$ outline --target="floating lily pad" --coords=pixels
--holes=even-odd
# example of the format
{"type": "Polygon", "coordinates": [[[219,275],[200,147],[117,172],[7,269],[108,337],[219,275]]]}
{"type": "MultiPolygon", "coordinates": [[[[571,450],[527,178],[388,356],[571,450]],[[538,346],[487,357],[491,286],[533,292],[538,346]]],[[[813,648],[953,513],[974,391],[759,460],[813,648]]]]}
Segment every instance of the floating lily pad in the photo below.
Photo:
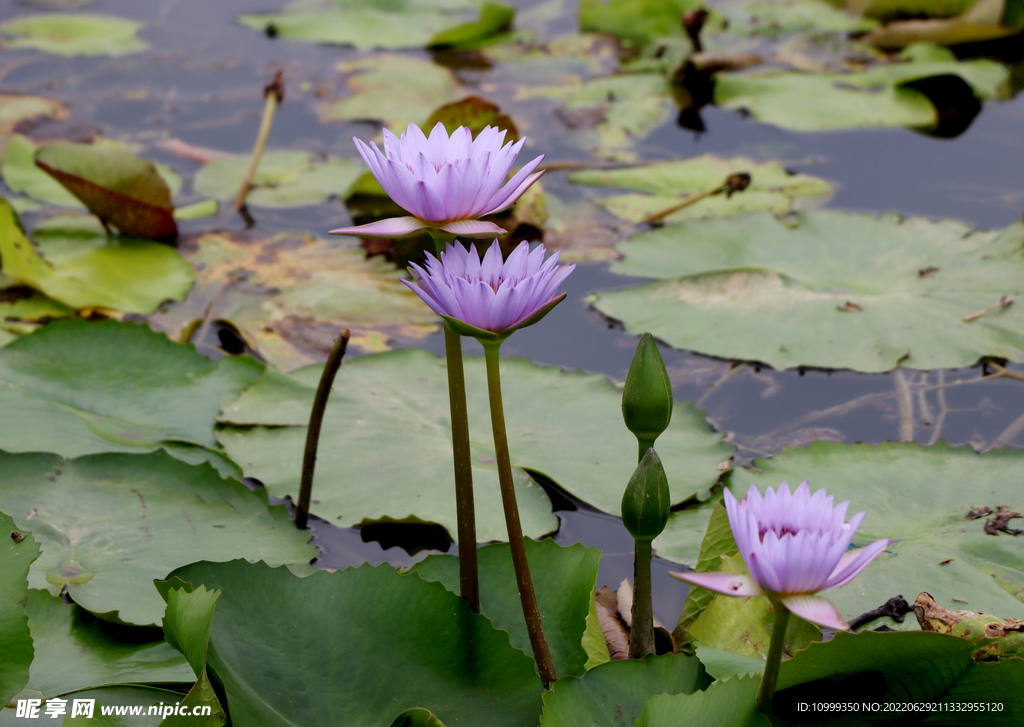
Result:
{"type": "Polygon", "coordinates": [[[703,727],[769,727],[770,722],[755,705],[756,694],[760,683],[759,676],[735,676],[728,679],[716,681],[705,690],[691,694],[659,695],[647,702],[640,716],[635,723],[635,727],[675,727],[679,725],[699,724],[703,727]]]}
{"type": "Polygon", "coordinates": [[[945,76],[957,76],[970,87],[976,97],[982,100],[998,97],[1005,94],[1009,71],[1002,64],[986,59],[967,61],[891,63],[872,67],[862,72],[842,74],[781,72],[762,74],[721,73],[716,75],[714,98],[716,104],[732,109],[742,109],[760,121],[796,131],[808,131],[873,126],[903,126],[927,129],[935,127],[938,121],[938,112],[925,94],[909,86],[912,82],[945,76]]]}
{"type": "Polygon", "coordinates": [[[102,452],[142,452],[156,448],[167,441],[208,446],[214,445],[212,426],[219,402],[230,400],[257,377],[261,367],[250,358],[228,357],[215,364],[189,347],[179,345],[141,325],[115,322],[90,323],[79,319],[54,323],[0,349],[0,405],[7,411],[19,411],[19,417],[0,419],[0,449],[13,452],[51,451],[69,457],[102,452]]]}
{"type": "Polygon", "coordinates": [[[151,582],[176,568],[200,558],[262,558],[276,565],[284,563],[304,574],[313,570],[309,563],[317,554],[306,533],[295,529],[284,506],[267,506],[265,494],[253,492],[237,481],[222,479],[211,466],[190,466],[163,452],[139,455],[103,454],[68,460],[49,454],[0,454],[5,476],[0,508],[11,513],[18,528],[31,528],[43,551],[30,570],[29,585],[57,595],[65,586],[72,599],[83,608],[106,618],[139,625],[159,624],[165,609],[151,582]]]}
{"type": "Polygon", "coordinates": [[[429,45],[466,44],[488,37],[502,30],[511,19],[507,5],[477,0],[447,0],[440,2],[425,0],[397,0],[386,3],[375,3],[364,0],[334,0],[330,3],[293,3],[282,12],[244,15],[238,19],[245,26],[264,32],[271,26],[277,36],[317,43],[354,46],[362,50],[377,48],[391,49],[422,48],[429,45]]]}
{"type": "Polygon", "coordinates": [[[636,236],[617,246],[626,259],[610,268],[620,274],[661,279],[635,288],[600,293],[593,304],[604,314],[623,321],[630,332],[650,331],[670,345],[724,358],[761,361],[777,368],[812,366],[879,372],[903,365],[921,369],[969,367],[984,355],[1024,362],[1024,316],[1014,305],[999,304],[1005,294],[1014,297],[1024,292],[1024,227],[1018,222],[999,232],[976,232],[957,222],[830,212],[806,212],[784,222],[763,214],[672,225],[636,236]]]}
{"type": "Polygon", "coordinates": [[[212,233],[182,244],[181,251],[196,270],[199,280],[184,302],[150,317],[151,322],[177,340],[183,327],[195,319],[228,320],[237,327],[252,348],[280,369],[288,370],[325,360],[341,330],[348,327],[353,335],[349,346],[366,351],[385,351],[392,336],[419,339],[437,330],[438,318],[398,281],[404,275],[380,257],[367,258],[363,250],[342,237],[323,241],[304,235],[281,235],[271,238],[252,238],[212,233]]]}
{"type": "MultiPolygon", "coordinates": [[[[364,171],[363,166],[339,157],[321,158],[317,155],[299,151],[273,150],[263,153],[252,181],[253,186],[246,200],[248,205],[259,207],[289,207],[319,205],[333,196],[344,198],[353,184],[364,171]]],[[[238,193],[250,162],[249,156],[236,156],[229,158],[211,160],[197,172],[193,184],[195,191],[205,195],[223,200],[233,199],[238,193]]]]}
{"type": "Polygon", "coordinates": [[[226,694],[233,725],[275,727],[286,725],[380,727],[412,708],[428,709],[443,723],[508,727],[536,726],[541,706],[541,686],[531,659],[510,645],[508,634],[495,628],[486,617],[471,613],[466,603],[439,583],[428,583],[415,573],[401,574],[389,565],[369,566],[297,578],[285,569],[236,561],[229,563],[198,562],[175,571],[171,580],[159,585],[168,598],[177,591],[175,609],[191,608],[197,597],[204,609],[216,608],[204,634],[196,618],[187,629],[166,621],[172,639],[207,644],[207,669],[226,694]],[[208,590],[222,591],[214,606],[209,603],[208,590]]]}
{"type": "Polygon", "coordinates": [[[35,165],[34,158],[36,148],[32,141],[19,134],[15,134],[8,142],[2,162],[2,171],[5,183],[12,191],[26,194],[36,199],[60,206],[84,209],[83,203],[55,179],[35,165]]]}
{"type": "Polygon", "coordinates": [[[581,31],[595,31],[614,35],[636,46],[642,46],[658,38],[685,35],[679,19],[683,13],[701,8],[703,4],[700,0],[581,0],[579,8],[579,23],[581,31]]]}
{"type": "Polygon", "coordinates": [[[74,309],[99,308],[145,314],[154,311],[164,300],[182,300],[195,279],[193,269],[172,247],[149,240],[127,237],[108,237],[100,227],[89,228],[93,221],[88,220],[85,227],[74,223],[70,230],[55,226],[48,228],[44,235],[36,235],[40,249],[29,242],[19,227],[12,208],[0,197],[0,254],[5,274],[74,309]]]}
{"type": "Polygon", "coordinates": [[[20,94],[0,94],[0,152],[5,147],[8,138],[19,124],[25,121],[42,116],[48,116],[58,120],[66,118],[67,112],[62,103],[56,99],[20,94]]]}
{"type": "Polygon", "coordinates": [[[861,33],[875,29],[880,24],[875,20],[861,17],[834,6],[826,0],[750,0],[734,5],[723,11],[729,22],[728,32],[775,36],[784,33],[802,32],[861,33]]]}
{"type": "MultiPolygon", "coordinates": [[[[744,495],[752,481],[761,490],[787,482],[793,487],[806,479],[813,490],[823,487],[838,501],[850,500],[850,514],[867,511],[853,544],[860,546],[884,537],[894,540],[851,584],[822,593],[836,604],[845,617],[852,618],[873,609],[900,593],[911,603],[922,590],[932,594],[939,604],[1011,618],[1024,618],[1024,606],[984,569],[986,564],[1019,567],[1023,537],[1000,532],[992,536],[985,532],[985,518],[970,520],[967,516],[973,507],[1006,505],[1016,512],[1024,511],[1021,490],[1016,480],[1006,475],[1024,464],[1024,453],[1007,449],[991,451],[982,456],[967,448],[954,448],[942,443],[929,447],[914,444],[850,445],[820,442],[807,447],[783,451],[769,460],[756,460],[757,470],[733,472],[731,488],[737,497],[744,495]]],[[[672,559],[674,552],[670,537],[662,536],[659,551],[672,559]]],[[[912,617],[901,625],[886,619],[891,628],[918,628],[912,617]]]]}
{"type": "Polygon", "coordinates": [[[601,157],[631,161],[633,156],[627,149],[668,120],[674,108],[669,92],[669,81],[661,74],[642,73],[618,75],[561,85],[541,86],[524,86],[517,91],[516,100],[546,98],[561,102],[562,106],[556,113],[567,128],[578,131],[572,143],[601,157]]]}
{"type": "Polygon", "coordinates": [[[34,648],[25,607],[28,591],[28,574],[30,565],[39,555],[39,547],[29,532],[22,532],[8,516],[0,512],[0,532],[4,536],[0,541],[0,595],[0,638],[4,645],[4,657],[0,664],[0,702],[5,703],[24,687],[29,678],[29,667],[34,657],[34,648]]]}
{"type": "Polygon", "coordinates": [[[0,317],[5,321],[25,321],[36,322],[73,316],[77,314],[75,310],[49,298],[38,291],[1,272],[0,273],[0,317]]]}
{"type": "Polygon", "coordinates": [[[409,123],[423,124],[438,107],[460,100],[467,94],[453,73],[446,68],[428,61],[408,56],[391,54],[377,54],[337,64],[338,71],[348,75],[346,83],[353,93],[321,108],[319,114],[320,121],[379,121],[397,133],[404,132],[409,123]]]}
{"type": "Polygon", "coordinates": [[[131,639],[143,636],[124,632],[124,627],[114,627],[42,590],[30,590],[26,610],[36,652],[26,690],[34,691],[48,698],[109,684],[177,684],[193,682],[194,677],[184,657],[165,642],[156,631],[157,640],[136,642],[131,639]]]}
{"type": "Polygon", "coordinates": [[[473,49],[488,41],[493,42],[494,37],[510,30],[515,13],[515,8],[507,4],[485,0],[480,7],[479,19],[439,32],[426,44],[432,48],[445,48],[459,50],[473,49]]]}
{"type": "MultiPolygon", "coordinates": [[[[332,446],[320,447],[312,512],[343,526],[384,519],[434,521],[456,533],[448,395],[444,359],[421,350],[407,349],[346,361],[336,379],[320,437],[332,446]],[[401,448],[401,457],[388,454],[393,446],[401,448]]],[[[607,512],[618,514],[623,488],[636,465],[635,445],[621,420],[621,392],[603,376],[539,367],[523,359],[502,360],[502,383],[512,464],[541,472],[580,499],[607,512]]],[[[222,421],[238,426],[219,431],[218,438],[247,474],[260,479],[275,496],[297,493],[309,409],[321,373],[320,367],[307,367],[288,376],[269,371],[235,403],[225,407],[222,421]]],[[[669,429],[658,439],[658,451],[667,470],[674,503],[712,486],[718,475],[717,465],[730,457],[732,447],[722,443],[691,405],[677,402],[669,429]]],[[[483,357],[467,357],[465,364],[479,541],[507,539],[498,490],[483,357]]],[[[519,481],[524,532],[535,537],[552,531],[557,525],[544,492],[526,478],[519,481]]]]}
{"type": "Polygon", "coordinates": [[[35,155],[36,164],[59,182],[101,220],[115,227],[123,234],[156,239],[173,238],[177,233],[170,188],[152,163],[121,149],[81,144],[58,144],[42,148],[35,155]]]}
{"type": "Polygon", "coordinates": [[[24,16],[10,20],[0,25],[0,32],[6,37],[2,43],[8,48],[28,48],[69,56],[122,56],[147,50],[151,45],[137,38],[137,32],[145,26],[142,22],[111,16],[62,13],[55,14],[24,16]]]}
{"type": "Polygon", "coordinates": [[[600,199],[598,203],[620,218],[632,222],[639,222],[648,216],[665,210],[685,200],[687,196],[720,187],[729,175],[745,172],[751,175],[750,187],[729,197],[721,193],[664,217],[666,223],[709,216],[733,216],[755,211],[770,211],[775,214],[790,212],[794,197],[826,196],[832,193],[833,187],[825,180],[805,174],[792,174],[776,162],[761,163],[742,158],[724,159],[709,154],[682,161],[666,162],[609,170],[586,170],[572,173],[568,179],[575,184],[633,189],[651,193],[619,195],[600,199]]]}
{"type": "MultiPolygon", "coordinates": [[[[435,110],[423,127],[432,130],[437,123],[442,123],[450,136],[460,126],[467,126],[474,137],[488,126],[494,126],[506,132],[505,141],[515,141],[519,138],[517,130],[511,118],[502,112],[498,106],[477,96],[470,96],[459,101],[445,105],[435,110]]],[[[535,188],[536,184],[529,188],[535,188]]]]}
{"type": "Polygon", "coordinates": [[[668,654],[661,656],[651,655],[639,660],[633,659],[613,661],[594,668],[579,678],[560,678],[544,696],[544,709],[539,727],[576,727],[581,724],[598,725],[631,725],[640,714],[646,701],[658,694],[691,694],[706,686],[706,678],[697,659],[692,657],[668,654]]]}
{"type": "MultiPolygon", "coordinates": [[[[532,578],[548,644],[556,672],[560,678],[582,675],[588,657],[581,644],[592,597],[597,581],[600,551],[577,544],[564,548],[548,538],[539,542],[526,538],[525,543],[532,578]]],[[[533,657],[533,653],[524,619],[508,543],[486,545],[478,550],[481,612],[498,628],[509,632],[512,645],[533,657]]],[[[411,568],[427,581],[441,581],[452,593],[459,593],[459,563],[457,555],[430,555],[411,568]]]]}

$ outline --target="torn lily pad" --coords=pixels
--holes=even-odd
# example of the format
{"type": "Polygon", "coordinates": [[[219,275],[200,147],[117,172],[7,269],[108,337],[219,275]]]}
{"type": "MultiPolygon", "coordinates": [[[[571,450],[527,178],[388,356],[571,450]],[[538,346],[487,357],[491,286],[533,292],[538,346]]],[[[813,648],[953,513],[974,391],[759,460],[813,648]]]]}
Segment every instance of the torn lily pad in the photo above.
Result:
{"type": "MultiPolygon", "coordinates": [[[[319,205],[332,197],[344,198],[363,171],[363,167],[345,158],[331,156],[325,159],[309,152],[282,150],[271,150],[263,154],[252,181],[252,188],[246,199],[247,205],[258,207],[290,207],[319,205]]],[[[222,200],[233,199],[237,194],[250,163],[249,156],[240,155],[235,157],[211,160],[196,173],[193,184],[195,192],[222,200]]]]}
{"type": "Polygon", "coordinates": [[[640,234],[617,246],[626,259],[612,265],[612,272],[658,280],[640,286],[596,294],[593,305],[605,315],[623,321],[629,331],[649,331],[672,346],[729,359],[759,361],[777,368],[810,366],[880,372],[902,365],[922,369],[967,367],[986,356],[1024,362],[1024,315],[1009,300],[1024,293],[1024,226],[1017,222],[1001,231],[977,232],[958,222],[811,210],[782,221],[765,214],[682,223],[640,234]]]}
{"type": "Polygon", "coordinates": [[[146,24],[134,20],[104,15],[68,14],[57,14],[22,16],[8,21],[0,25],[0,34],[4,35],[3,45],[8,48],[26,48],[70,56],[123,56],[147,50],[150,44],[137,38],[137,34],[146,24]]]}
{"type": "Polygon", "coordinates": [[[575,184],[633,189],[650,193],[618,195],[595,200],[622,220],[636,223],[676,205],[693,195],[720,187],[729,176],[738,173],[748,173],[752,180],[744,191],[728,196],[721,194],[706,198],[664,217],[665,223],[712,216],[733,216],[756,211],[769,211],[775,214],[784,214],[792,209],[794,198],[830,196],[834,188],[826,181],[809,175],[791,173],[776,162],[761,163],[742,158],[726,159],[708,155],[682,161],[666,162],[609,170],[586,170],[570,173],[569,180],[575,184]]]}

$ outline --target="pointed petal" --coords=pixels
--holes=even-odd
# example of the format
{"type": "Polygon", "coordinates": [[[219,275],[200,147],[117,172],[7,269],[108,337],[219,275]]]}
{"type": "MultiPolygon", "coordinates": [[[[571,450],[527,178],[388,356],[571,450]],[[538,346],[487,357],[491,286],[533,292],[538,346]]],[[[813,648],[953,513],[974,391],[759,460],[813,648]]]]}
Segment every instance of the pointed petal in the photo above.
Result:
{"type": "Polygon", "coordinates": [[[349,235],[359,237],[377,237],[388,238],[399,237],[427,227],[427,223],[415,217],[402,217],[390,218],[364,225],[331,230],[328,234],[349,235]]]}
{"type": "Polygon", "coordinates": [[[801,594],[782,598],[782,603],[793,613],[803,619],[815,624],[836,630],[850,631],[850,626],[843,618],[836,606],[823,597],[809,594],[801,594]]]}
{"type": "Polygon", "coordinates": [[[839,587],[849,582],[889,545],[890,539],[880,539],[864,547],[844,553],[823,588],[839,587]]]}
{"type": "Polygon", "coordinates": [[[524,167],[503,187],[490,198],[485,204],[486,211],[481,214],[489,214],[506,208],[516,201],[527,189],[543,175],[545,170],[535,173],[531,173],[544,159],[543,155],[534,160],[524,167]]]}
{"type": "Polygon", "coordinates": [[[459,236],[472,237],[492,237],[496,235],[502,235],[506,234],[506,230],[498,226],[493,223],[479,220],[457,220],[457,221],[446,223],[440,229],[450,232],[459,236]]]}
{"type": "Polygon", "coordinates": [[[671,576],[703,588],[727,595],[738,596],[754,596],[763,595],[763,593],[750,576],[724,573],[670,572],[671,576]]]}

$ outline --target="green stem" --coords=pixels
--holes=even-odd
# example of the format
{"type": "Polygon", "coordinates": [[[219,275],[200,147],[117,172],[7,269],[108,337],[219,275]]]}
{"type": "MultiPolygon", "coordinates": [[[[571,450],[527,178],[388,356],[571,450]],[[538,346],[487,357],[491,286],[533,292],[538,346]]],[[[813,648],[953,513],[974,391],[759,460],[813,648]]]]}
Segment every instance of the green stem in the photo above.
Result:
{"type": "MultiPolygon", "coordinates": [[[[468,416],[461,340],[460,336],[445,325],[444,329],[453,449],[454,475],[455,479],[460,578],[460,593],[475,614],[480,612],[477,544],[468,416]]],[[[428,230],[433,240],[438,256],[451,237],[440,231],[428,230]]]]}
{"type": "Polygon", "coordinates": [[[349,330],[345,329],[341,333],[335,343],[324,367],[311,411],[302,465],[301,482],[296,511],[296,526],[300,529],[306,529],[319,439],[323,416],[334,380],[345,353],[350,334],[349,330]]]}
{"type": "Polygon", "coordinates": [[[651,583],[652,540],[636,539],[635,546],[634,583],[631,628],[629,638],[629,659],[638,659],[655,652],[655,645],[651,583]]]}
{"type": "Polygon", "coordinates": [[[786,606],[776,599],[772,599],[772,603],[775,613],[766,665],[758,692],[756,702],[758,708],[767,715],[771,714],[774,695],[781,662],[785,634],[790,614],[786,606]]]}
{"type": "Polygon", "coordinates": [[[546,641],[529,568],[516,500],[504,419],[499,370],[499,353],[500,343],[484,343],[490,408],[500,488],[513,563],[529,638],[543,686],[546,690],[557,677],[546,641]]]}
{"type": "Polygon", "coordinates": [[[647,453],[647,450],[653,447],[655,443],[655,439],[647,439],[638,437],[638,463],[643,460],[644,455],[647,453]]]}

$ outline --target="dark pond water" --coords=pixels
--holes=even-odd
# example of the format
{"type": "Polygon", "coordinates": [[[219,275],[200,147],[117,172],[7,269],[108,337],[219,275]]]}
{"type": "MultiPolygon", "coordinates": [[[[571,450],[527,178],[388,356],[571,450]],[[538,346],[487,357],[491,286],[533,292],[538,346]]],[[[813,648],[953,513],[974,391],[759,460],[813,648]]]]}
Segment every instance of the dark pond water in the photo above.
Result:
{"type": "MultiPolygon", "coordinates": [[[[338,94],[344,86],[334,64],[357,54],[354,50],[269,39],[234,22],[237,14],[277,10],[277,0],[153,0],[96,0],[87,11],[137,18],[149,24],[140,36],[154,45],[154,52],[118,59],[68,59],[29,52],[4,51],[0,65],[0,91],[52,96],[66,103],[71,118],[41,135],[73,137],[97,126],[105,136],[146,143],[168,135],[196,145],[243,153],[250,151],[262,107],[261,89],[276,68],[284,68],[288,96],[276,119],[268,147],[298,148],[356,158],[351,136],[372,137],[378,129],[366,124],[322,124],[313,110],[318,94],[338,94]]],[[[678,400],[698,401],[710,423],[739,446],[738,463],[817,439],[875,443],[909,437],[924,444],[942,438],[954,444],[1024,446],[1024,381],[1004,378],[981,381],[983,365],[959,370],[866,375],[842,371],[779,371],[662,348],[678,400]],[[911,393],[911,410],[899,404],[900,376],[911,393]]],[[[794,134],[711,106],[701,112],[706,131],[699,135],[669,122],[639,145],[644,159],[679,159],[707,152],[783,161],[787,167],[826,178],[837,187],[829,208],[959,219],[983,229],[999,228],[1020,219],[1024,204],[1024,98],[988,103],[965,131],[950,140],[894,129],[794,134]]],[[[506,356],[525,356],[541,363],[601,372],[616,380],[623,380],[637,339],[587,306],[588,293],[631,285],[637,281],[608,273],[606,264],[581,264],[565,285],[569,298],[540,325],[519,332],[502,347],[506,356]]],[[[397,543],[456,549],[436,528],[339,530],[321,522],[313,528],[323,567],[339,568],[365,561],[407,564],[424,556],[429,549],[410,556],[397,543]]],[[[632,542],[619,520],[562,497],[557,542],[590,544],[604,550],[599,583],[614,586],[632,574],[632,542]]],[[[300,229],[320,233],[351,220],[342,203],[335,200],[315,208],[256,211],[257,228],[270,232],[300,229]]],[[[655,566],[656,616],[671,626],[679,612],[686,588],[663,576],[670,566],[663,560],[655,566]]],[[[225,211],[219,219],[187,223],[184,230],[245,228],[241,219],[225,211]]],[[[173,166],[187,181],[199,166],[149,146],[146,155],[173,166]]],[[[557,146],[531,149],[562,161],[591,161],[583,152],[557,146]]],[[[551,33],[574,28],[575,2],[565,1],[561,20],[548,27],[551,33]]],[[[0,21],[35,10],[12,0],[0,3],[0,21]]],[[[552,172],[544,184],[557,191],[569,188],[562,172],[552,172]]],[[[438,334],[418,344],[438,353],[444,349],[438,334]]],[[[466,78],[479,83],[481,71],[471,71],[466,78]]],[[[520,10],[538,4],[520,0],[520,10]]]]}

